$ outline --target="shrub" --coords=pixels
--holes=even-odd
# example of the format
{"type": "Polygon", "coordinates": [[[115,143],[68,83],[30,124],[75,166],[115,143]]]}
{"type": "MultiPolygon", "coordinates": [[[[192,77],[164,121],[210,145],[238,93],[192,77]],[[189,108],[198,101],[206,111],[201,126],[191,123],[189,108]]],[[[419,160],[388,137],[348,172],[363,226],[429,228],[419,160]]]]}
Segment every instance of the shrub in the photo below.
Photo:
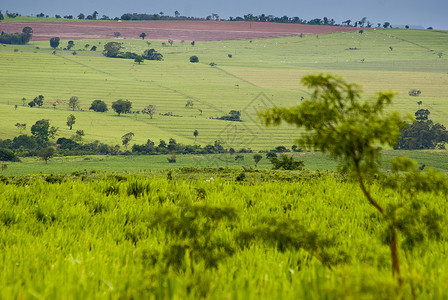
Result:
{"type": "Polygon", "coordinates": [[[193,63],[198,63],[199,62],[199,58],[196,56],[191,56],[190,58],[190,62],[193,63]]]}

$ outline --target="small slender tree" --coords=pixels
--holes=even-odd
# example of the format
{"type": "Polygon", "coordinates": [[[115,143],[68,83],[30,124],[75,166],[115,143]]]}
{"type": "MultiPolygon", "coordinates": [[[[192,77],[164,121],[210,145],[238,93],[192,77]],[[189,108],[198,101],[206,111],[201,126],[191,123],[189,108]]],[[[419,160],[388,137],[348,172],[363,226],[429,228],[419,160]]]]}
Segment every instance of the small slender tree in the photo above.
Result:
{"type": "Polygon", "coordinates": [[[48,160],[54,156],[55,155],[55,151],[54,148],[50,147],[46,147],[39,150],[37,154],[41,158],[45,161],[45,164],[47,164],[48,160]]]}
{"type": "Polygon", "coordinates": [[[262,155],[260,154],[254,154],[253,158],[255,163],[255,167],[257,167],[259,162],[261,161],[262,157],[262,155]]]}
{"type": "Polygon", "coordinates": [[[134,133],[132,132],[131,132],[124,134],[122,137],[122,143],[125,147],[125,148],[127,152],[127,147],[129,143],[132,139],[134,135],[134,133]]]}
{"type": "Polygon", "coordinates": [[[195,138],[195,142],[196,144],[197,137],[199,133],[198,134],[198,130],[195,130],[193,133],[193,134],[195,138]]]}
{"type": "Polygon", "coordinates": [[[147,33],[142,32],[139,36],[141,38],[142,38],[143,41],[147,35],[145,34],[147,33]]]}
{"type": "Polygon", "coordinates": [[[72,126],[74,125],[76,121],[76,117],[72,114],[71,114],[67,117],[67,121],[66,123],[70,130],[72,130],[72,126]]]}
{"type": "MultiPolygon", "coordinates": [[[[310,100],[304,100],[299,106],[288,108],[274,108],[258,113],[266,125],[278,125],[284,121],[305,129],[305,133],[297,140],[297,144],[302,146],[321,150],[340,162],[342,169],[352,174],[357,181],[368,203],[378,211],[387,225],[386,234],[386,241],[390,247],[393,273],[397,278],[400,287],[403,283],[399,261],[398,242],[398,233],[400,232],[409,245],[414,245],[432,235],[427,232],[438,229],[437,216],[422,216],[423,204],[412,201],[388,205],[374,197],[367,184],[367,180],[374,176],[388,178],[387,174],[382,174],[379,170],[380,158],[382,146],[394,147],[400,135],[400,129],[404,123],[397,112],[385,113],[386,106],[392,104],[393,92],[380,92],[373,101],[361,102],[360,88],[356,85],[347,83],[341,78],[322,74],[305,76],[301,82],[306,86],[313,89],[310,100]]],[[[406,193],[405,189],[409,188],[408,192],[411,197],[418,191],[442,190],[447,194],[448,188],[446,175],[438,175],[435,171],[422,175],[406,160],[402,159],[393,165],[397,175],[385,185],[399,187],[402,191],[402,195],[406,193]],[[403,176],[403,172],[410,174],[403,176]],[[415,177],[420,179],[412,181],[415,177]]]]}
{"type": "Polygon", "coordinates": [[[80,105],[80,101],[78,97],[76,96],[72,96],[69,100],[68,106],[69,104],[70,109],[72,109],[72,111],[75,111],[75,109],[79,109],[80,105]]]}
{"type": "Polygon", "coordinates": [[[154,105],[149,105],[145,107],[142,111],[143,114],[148,114],[152,120],[154,113],[155,115],[156,110],[156,106],[154,105]]]}

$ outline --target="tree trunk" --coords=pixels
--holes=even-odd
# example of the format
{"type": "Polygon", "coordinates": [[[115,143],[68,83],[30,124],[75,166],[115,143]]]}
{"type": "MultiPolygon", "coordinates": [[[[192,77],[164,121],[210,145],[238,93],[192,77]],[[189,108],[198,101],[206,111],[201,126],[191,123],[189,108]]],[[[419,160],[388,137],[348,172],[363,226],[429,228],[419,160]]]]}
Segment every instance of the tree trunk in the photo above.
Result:
{"type": "Polygon", "coordinates": [[[391,228],[392,232],[392,238],[390,242],[390,247],[392,263],[392,268],[393,276],[397,276],[398,283],[400,287],[404,284],[402,280],[400,267],[399,263],[398,250],[397,244],[398,244],[397,238],[397,234],[395,229],[392,224],[391,228]]]}

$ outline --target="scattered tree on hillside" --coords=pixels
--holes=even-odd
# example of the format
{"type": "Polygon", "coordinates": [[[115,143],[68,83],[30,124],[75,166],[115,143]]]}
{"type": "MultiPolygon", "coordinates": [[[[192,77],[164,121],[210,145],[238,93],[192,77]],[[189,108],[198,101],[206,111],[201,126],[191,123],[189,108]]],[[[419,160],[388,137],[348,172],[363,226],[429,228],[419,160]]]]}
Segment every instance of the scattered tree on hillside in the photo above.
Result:
{"type": "Polygon", "coordinates": [[[50,46],[55,49],[59,46],[60,40],[60,38],[58,37],[54,37],[50,39],[50,46]]]}
{"type": "Polygon", "coordinates": [[[104,101],[100,100],[94,100],[91,104],[89,110],[92,110],[96,112],[104,112],[108,111],[107,105],[104,101]]]}
{"type": "Polygon", "coordinates": [[[253,159],[255,163],[255,167],[257,167],[259,162],[261,161],[262,157],[262,155],[260,154],[254,154],[253,159]]]}
{"type": "Polygon", "coordinates": [[[155,115],[156,107],[155,105],[149,105],[145,107],[142,111],[143,114],[148,114],[152,120],[154,113],[155,115]]]}
{"type": "Polygon", "coordinates": [[[79,109],[80,107],[80,101],[78,97],[76,96],[72,96],[69,100],[69,101],[68,105],[70,109],[72,109],[73,112],[75,109],[79,109]]]}
{"type": "Polygon", "coordinates": [[[301,159],[301,161],[296,161],[292,155],[285,154],[281,154],[280,159],[277,156],[270,158],[270,162],[272,163],[274,171],[275,170],[299,170],[303,169],[304,163],[301,159]]]}
{"type": "Polygon", "coordinates": [[[146,60],[155,60],[159,61],[163,60],[163,56],[160,52],[159,54],[155,49],[146,49],[143,54],[142,57],[146,60]]]}
{"type": "Polygon", "coordinates": [[[36,97],[32,101],[27,104],[31,107],[37,106],[36,105],[40,107],[43,105],[44,96],[42,95],[40,95],[36,97]]]}
{"type": "Polygon", "coordinates": [[[76,121],[76,117],[72,114],[71,114],[67,117],[67,121],[66,123],[70,130],[72,130],[72,126],[74,125],[76,121]]]}
{"type": "Polygon", "coordinates": [[[72,50],[70,49],[75,46],[74,41],[70,40],[69,42],[68,40],[68,44],[66,49],[68,50],[72,50]]]}
{"type": "Polygon", "coordinates": [[[76,17],[80,20],[84,20],[85,19],[85,15],[82,13],[81,13],[76,17]]]}
{"type": "Polygon", "coordinates": [[[37,153],[38,156],[44,160],[47,165],[48,160],[54,156],[55,155],[55,151],[53,147],[47,147],[40,149],[37,153]]]}
{"type": "Polygon", "coordinates": [[[117,57],[123,47],[123,44],[118,42],[109,42],[104,45],[103,55],[107,57],[117,57]]]}
{"type": "Polygon", "coordinates": [[[224,116],[223,116],[217,119],[223,120],[232,121],[241,121],[241,111],[231,110],[228,115],[224,116]]]}
{"type": "Polygon", "coordinates": [[[195,56],[191,56],[189,60],[190,60],[191,63],[198,63],[199,62],[199,58],[198,57],[194,55],[195,56]]]}
{"type": "Polygon", "coordinates": [[[413,96],[416,97],[420,95],[421,93],[421,91],[417,89],[412,89],[408,92],[409,96],[413,96]]]}
{"type": "Polygon", "coordinates": [[[397,111],[385,114],[385,107],[391,104],[393,96],[391,92],[379,93],[375,101],[360,102],[360,90],[357,85],[347,83],[340,78],[322,74],[305,76],[302,80],[303,84],[313,89],[310,100],[306,100],[296,107],[286,108],[277,107],[258,113],[266,125],[279,125],[284,121],[306,130],[296,142],[302,146],[321,150],[342,163],[341,167],[356,178],[367,201],[380,213],[387,225],[386,234],[391,254],[393,274],[397,277],[399,286],[403,284],[400,267],[398,249],[398,233],[402,234],[404,242],[402,246],[411,249],[418,243],[428,238],[437,237],[430,231],[439,229],[438,218],[432,211],[430,216],[424,216],[425,204],[413,201],[417,192],[422,190],[429,191],[434,190],[439,191],[444,186],[444,193],[448,192],[447,176],[438,175],[435,171],[425,174],[414,168],[413,163],[404,158],[396,159],[393,164],[394,175],[389,177],[379,171],[381,147],[385,145],[394,146],[400,135],[400,128],[403,123],[397,111]],[[410,201],[400,201],[395,205],[392,201],[386,206],[384,198],[379,202],[369,190],[366,182],[373,175],[382,175],[384,187],[398,189],[403,196],[409,195],[410,201]]]}
{"type": "Polygon", "coordinates": [[[119,32],[114,32],[114,36],[115,38],[119,38],[121,35],[121,33],[119,32]]]}
{"type": "Polygon", "coordinates": [[[132,103],[129,101],[120,99],[112,103],[112,108],[118,115],[119,116],[123,113],[130,113],[131,107],[132,107],[132,103]]]}
{"type": "Polygon", "coordinates": [[[147,33],[142,32],[139,36],[141,38],[142,38],[143,41],[147,35],[145,34],[147,33]]]}
{"type": "Polygon", "coordinates": [[[191,44],[194,48],[195,45],[195,41],[192,41],[191,44]]]}
{"type": "Polygon", "coordinates": [[[194,130],[193,134],[195,138],[195,142],[196,144],[197,137],[199,133],[198,134],[198,130],[194,130]]]}
{"type": "Polygon", "coordinates": [[[49,120],[43,119],[42,120],[38,120],[33,126],[32,124],[31,131],[32,135],[36,138],[36,142],[37,142],[39,146],[45,146],[50,138],[54,138],[55,135],[58,129],[54,126],[50,126],[49,120]]]}
{"type": "Polygon", "coordinates": [[[134,135],[134,133],[132,132],[131,132],[124,134],[122,137],[122,143],[125,147],[126,152],[127,151],[127,147],[129,143],[132,139],[134,135]]]}
{"type": "Polygon", "coordinates": [[[144,60],[142,56],[138,55],[137,55],[134,60],[134,62],[139,63],[137,64],[142,64],[140,63],[144,62],[144,60]]]}
{"type": "Polygon", "coordinates": [[[170,46],[172,46],[174,42],[172,39],[168,39],[168,44],[169,42],[170,46]]]}

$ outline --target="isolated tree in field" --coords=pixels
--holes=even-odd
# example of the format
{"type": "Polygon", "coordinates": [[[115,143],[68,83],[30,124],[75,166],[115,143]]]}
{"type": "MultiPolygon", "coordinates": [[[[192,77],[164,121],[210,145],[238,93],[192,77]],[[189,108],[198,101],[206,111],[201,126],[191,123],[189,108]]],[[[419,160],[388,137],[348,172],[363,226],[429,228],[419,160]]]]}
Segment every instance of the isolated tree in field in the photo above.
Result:
{"type": "Polygon", "coordinates": [[[54,49],[55,49],[59,46],[60,40],[60,38],[58,37],[54,37],[50,39],[50,46],[54,49]]]}
{"type": "Polygon", "coordinates": [[[156,107],[155,105],[149,105],[145,107],[142,111],[143,114],[148,114],[152,120],[154,113],[155,115],[156,107]]]}
{"type": "Polygon", "coordinates": [[[24,96],[21,100],[22,102],[22,106],[25,106],[26,100],[26,99],[24,96]]]}
{"type": "Polygon", "coordinates": [[[191,44],[194,48],[195,45],[195,41],[192,41],[191,44]]]}
{"type": "Polygon", "coordinates": [[[114,32],[114,36],[115,38],[119,38],[121,35],[121,33],[119,32],[114,32]]]}
{"type": "Polygon", "coordinates": [[[137,64],[142,64],[140,63],[144,62],[144,60],[142,56],[138,55],[137,55],[134,60],[134,62],[139,63],[137,64]]]}
{"type": "Polygon", "coordinates": [[[107,105],[104,101],[100,100],[94,100],[91,104],[89,110],[92,110],[96,112],[104,112],[108,111],[107,105]]]}
{"type": "Polygon", "coordinates": [[[178,18],[180,15],[179,11],[176,10],[174,13],[176,18],[178,18]]]}
{"type": "Polygon", "coordinates": [[[80,20],[84,20],[85,19],[85,15],[82,13],[81,13],[76,17],[80,20]]]}
{"type": "Polygon", "coordinates": [[[187,102],[185,106],[185,108],[193,108],[194,104],[192,100],[187,100],[187,102]]]}
{"type": "MultiPolygon", "coordinates": [[[[379,172],[380,157],[382,146],[394,147],[400,135],[400,128],[404,124],[397,111],[387,114],[385,110],[386,106],[391,104],[393,96],[392,92],[378,93],[374,101],[361,102],[360,90],[357,85],[347,83],[340,78],[322,74],[305,76],[301,82],[306,86],[313,89],[310,100],[306,100],[296,107],[286,108],[273,108],[266,111],[262,111],[259,115],[266,125],[279,125],[284,121],[306,130],[295,143],[305,147],[317,149],[329,154],[333,158],[341,162],[341,167],[356,178],[365,197],[370,205],[378,211],[387,224],[386,234],[391,254],[393,274],[397,276],[399,287],[403,284],[399,262],[398,245],[398,232],[402,233],[404,241],[408,241],[407,247],[432,236],[429,232],[434,226],[438,226],[437,217],[431,216],[429,223],[422,215],[423,202],[417,204],[412,201],[402,201],[398,204],[389,203],[386,209],[385,199],[376,200],[365,182],[373,175],[381,175],[386,181],[389,177],[379,172]],[[433,221],[437,225],[430,225],[433,221]]],[[[411,168],[412,164],[406,158],[394,162],[394,170],[397,170],[396,176],[384,187],[400,186],[402,195],[409,195],[412,200],[414,194],[420,190],[448,190],[446,176],[439,175],[434,171],[428,174],[421,174],[416,170],[411,168]],[[422,178],[426,178],[425,183],[421,185],[422,178]],[[416,183],[412,178],[419,178],[416,183]],[[403,179],[400,184],[397,178],[403,179]],[[405,176],[402,171],[408,172],[405,176]],[[407,185],[411,188],[406,191],[407,185]]]]}
{"type": "Polygon", "coordinates": [[[147,35],[145,34],[147,33],[142,32],[139,36],[141,38],[142,38],[143,41],[147,35]]]}
{"type": "Polygon", "coordinates": [[[174,42],[172,39],[168,39],[168,44],[169,42],[170,46],[172,46],[174,42]]]}
{"type": "Polygon", "coordinates": [[[80,101],[78,97],[77,96],[73,96],[69,99],[69,103],[68,104],[70,108],[73,111],[80,108],[80,101]]]}
{"type": "Polygon", "coordinates": [[[190,62],[193,63],[198,63],[199,62],[199,58],[198,57],[194,55],[195,56],[191,56],[190,58],[190,62]]]}
{"type": "Polygon", "coordinates": [[[44,160],[47,165],[48,160],[54,156],[55,155],[55,151],[53,147],[47,147],[40,149],[37,153],[37,155],[44,160]]]}
{"type": "Polygon", "coordinates": [[[125,100],[120,99],[112,103],[112,108],[119,116],[123,113],[129,113],[131,109],[132,105],[131,101],[125,100]]]}
{"type": "Polygon", "coordinates": [[[259,162],[261,161],[262,157],[262,155],[260,154],[254,154],[253,159],[255,163],[255,167],[257,167],[259,162]]]}
{"type": "Polygon", "coordinates": [[[70,130],[72,130],[72,126],[74,125],[76,121],[76,117],[72,114],[71,114],[67,117],[67,121],[66,123],[70,130]]]}
{"type": "Polygon", "coordinates": [[[43,95],[38,95],[40,96],[35,97],[32,102],[34,103],[34,105],[30,105],[30,102],[29,105],[30,106],[32,107],[36,105],[40,107],[43,105],[44,97],[43,95]]]}
{"type": "Polygon", "coordinates": [[[117,57],[119,53],[120,55],[120,50],[123,48],[122,43],[116,42],[109,42],[104,45],[103,55],[107,57],[117,57]]]}
{"type": "Polygon", "coordinates": [[[133,132],[129,132],[122,136],[122,143],[125,147],[125,148],[127,151],[127,147],[129,143],[132,139],[134,135],[134,133],[133,132]]]}
{"type": "Polygon", "coordinates": [[[384,22],[383,27],[384,28],[389,28],[391,26],[390,22],[384,22]]]}
{"type": "Polygon", "coordinates": [[[193,134],[195,138],[195,142],[196,142],[198,134],[199,134],[198,131],[199,130],[195,130],[193,133],[193,134]]]}

